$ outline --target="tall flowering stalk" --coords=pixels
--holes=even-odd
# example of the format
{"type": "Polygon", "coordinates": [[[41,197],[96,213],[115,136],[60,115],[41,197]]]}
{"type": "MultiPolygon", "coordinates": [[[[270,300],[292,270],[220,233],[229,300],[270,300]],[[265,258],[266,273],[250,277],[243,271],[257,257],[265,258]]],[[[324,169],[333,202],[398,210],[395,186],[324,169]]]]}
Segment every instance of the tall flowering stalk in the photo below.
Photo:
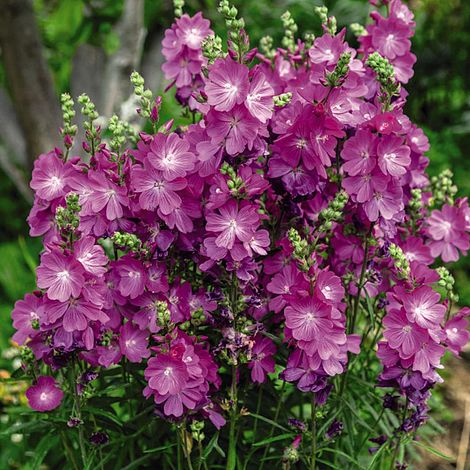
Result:
{"type": "MultiPolygon", "coordinates": [[[[180,125],[159,122],[161,98],[154,98],[137,72],[131,78],[142,105],[138,112],[151,123],[152,135],[141,131],[135,146],[132,128],[114,116],[110,123],[110,145],[95,122],[98,114],[88,97],[79,98],[87,119],[84,147],[87,159],[69,154],[75,134],[71,98],[64,95],[64,153],[58,148],[36,159],[31,185],[37,195],[28,220],[32,236],[43,236],[44,248],[37,271],[37,291],[18,301],[12,313],[16,340],[24,349],[24,373],[33,382],[26,395],[33,410],[50,411],[78,430],[84,469],[102,459],[93,446],[120,447],[120,432],[132,434],[130,461],[144,451],[166,463],[178,441],[177,464],[200,469],[219,464],[229,469],[262,467],[268,459],[287,469],[299,461],[310,468],[403,468],[403,442],[411,443],[426,420],[431,389],[441,381],[442,357],[447,350],[457,355],[468,341],[467,308],[456,311],[452,274],[434,263],[455,261],[469,249],[470,210],[466,198],[456,198],[448,174],[431,181],[426,174],[428,140],[403,112],[415,57],[410,51],[414,16],[400,0],[383,1],[383,9],[372,12],[370,24],[359,30],[359,49],[350,46],[325,7],[318,10],[324,34],[301,41],[291,14],[283,15],[285,48],[273,49],[270,38],[263,38],[263,53],[252,47],[237,9],[224,0],[219,7],[230,33],[226,50],[200,12],[191,18],[177,1],[177,19],[163,39],[164,73],[193,122],[180,125]],[[138,431],[153,424],[155,416],[169,424],[157,429],[158,443],[138,431]],[[119,423],[118,431],[105,425],[119,423]],[[385,435],[375,435],[379,425],[385,435]],[[368,440],[377,444],[366,450],[368,440]]],[[[75,452],[64,436],[68,454],[75,452]]]]}

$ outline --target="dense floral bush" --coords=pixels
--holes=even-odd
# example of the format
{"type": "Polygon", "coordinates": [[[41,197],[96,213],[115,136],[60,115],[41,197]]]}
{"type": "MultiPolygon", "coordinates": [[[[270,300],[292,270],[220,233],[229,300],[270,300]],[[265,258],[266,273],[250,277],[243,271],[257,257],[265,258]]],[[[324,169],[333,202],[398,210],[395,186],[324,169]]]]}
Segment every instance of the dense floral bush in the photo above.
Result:
{"type": "Polygon", "coordinates": [[[99,113],[84,94],[79,99],[85,119],[84,159],[71,153],[76,131],[72,99],[64,94],[64,147],[37,158],[31,184],[37,196],[29,218],[32,236],[43,236],[44,247],[37,273],[37,290],[18,301],[12,314],[16,333],[13,339],[23,346],[23,373],[33,381],[26,394],[31,409],[49,413],[47,422],[61,430],[70,466],[89,469],[97,461],[118,469],[112,449],[119,449],[125,433],[136,451],[122,458],[143,466],[153,458],[165,468],[258,468],[270,460],[279,468],[405,468],[405,443],[427,446],[417,439],[418,428],[427,421],[428,402],[446,350],[456,355],[468,341],[467,307],[457,311],[452,274],[438,263],[455,261],[469,249],[470,210],[466,199],[455,199],[455,188],[446,173],[430,181],[426,174],[428,142],[425,134],[405,116],[406,90],[416,58],[410,51],[414,25],[412,12],[399,0],[383,1],[372,14],[368,26],[353,25],[359,47],[351,47],[325,8],[317,8],[324,34],[298,39],[296,24],[288,13],[282,16],[285,32],[282,47],[274,48],[270,37],[263,38],[260,49],[252,48],[236,9],[223,0],[218,8],[228,25],[228,51],[200,13],[190,17],[176,4],[178,17],[163,39],[164,71],[187,117],[188,125],[158,124],[162,98],[154,98],[137,72],[130,77],[140,102],[139,114],[148,120],[147,132],[137,133],[114,115],[105,133],[95,122],[99,113]],[[164,433],[142,436],[156,421],[164,433]]]}

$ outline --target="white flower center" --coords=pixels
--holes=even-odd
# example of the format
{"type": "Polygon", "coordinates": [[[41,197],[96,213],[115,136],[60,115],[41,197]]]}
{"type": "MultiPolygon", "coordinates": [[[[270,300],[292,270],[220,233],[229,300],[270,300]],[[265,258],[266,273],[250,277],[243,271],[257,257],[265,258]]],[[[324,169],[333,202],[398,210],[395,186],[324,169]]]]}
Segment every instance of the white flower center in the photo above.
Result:
{"type": "Polygon", "coordinates": [[[48,399],[48,394],[46,392],[42,392],[39,397],[40,400],[43,401],[47,401],[48,399]]]}
{"type": "Polygon", "coordinates": [[[171,375],[172,371],[172,368],[170,367],[166,367],[168,368],[165,368],[164,372],[163,372],[165,376],[167,376],[171,375]]]}
{"type": "Polygon", "coordinates": [[[56,276],[58,280],[63,282],[66,281],[70,278],[70,275],[68,271],[66,270],[59,272],[56,275],[56,276]]]}

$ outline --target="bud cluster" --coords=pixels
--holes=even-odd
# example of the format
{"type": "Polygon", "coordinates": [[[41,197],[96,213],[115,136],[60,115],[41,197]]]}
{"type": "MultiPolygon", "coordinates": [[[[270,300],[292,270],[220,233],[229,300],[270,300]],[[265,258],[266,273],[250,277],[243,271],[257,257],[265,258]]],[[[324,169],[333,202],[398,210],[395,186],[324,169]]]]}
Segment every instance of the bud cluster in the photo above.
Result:
{"type": "Polygon", "coordinates": [[[327,72],[326,75],[325,84],[330,87],[340,87],[346,78],[349,71],[349,63],[351,59],[351,52],[343,52],[340,56],[337,64],[333,72],[327,72]]]}
{"type": "Polygon", "coordinates": [[[393,67],[387,58],[383,57],[379,52],[372,52],[365,63],[376,73],[376,77],[381,86],[381,93],[382,95],[380,99],[383,105],[384,111],[389,111],[392,97],[397,96],[400,90],[400,85],[395,76],[395,72],[393,67]]]}
{"type": "Polygon", "coordinates": [[[395,267],[399,275],[403,279],[407,279],[410,274],[410,264],[403,251],[398,245],[392,243],[389,247],[389,253],[394,262],[395,267]]]}
{"type": "Polygon", "coordinates": [[[282,42],[283,47],[292,52],[295,50],[296,44],[295,40],[295,36],[298,30],[298,27],[289,11],[287,11],[281,15],[281,19],[283,24],[284,32],[284,36],[282,42]]]}
{"type": "Polygon", "coordinates": [[[332,229],[333,223],[338,221],[342,218],[343,214],[343,210],[349,198],[348,194],[344,191],[340,191],[335,195],[334,199],[329,202],[328,207],[322,210],[319,215],[319,220],[321,221],[321,225],[319,227],[319,231],[320,233],[328,231],[332,229]]]}
{"type": "Polygon", "coordinates": [[[433,206],[440,206],[446,203],[453,204],[454,202],[454,198],[457,192],[457,188],[453,182],[453,172],[449,169],[445,169],[439,175],[431,177],[431,186],[433,197],[433,206]]]}

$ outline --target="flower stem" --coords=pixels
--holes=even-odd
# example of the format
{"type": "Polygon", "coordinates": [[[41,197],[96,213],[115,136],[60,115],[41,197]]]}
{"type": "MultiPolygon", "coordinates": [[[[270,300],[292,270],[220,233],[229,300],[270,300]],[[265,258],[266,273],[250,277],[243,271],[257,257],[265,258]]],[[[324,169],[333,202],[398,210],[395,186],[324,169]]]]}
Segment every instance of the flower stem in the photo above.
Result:
{"type": "MultiPolygon", "coordinates": [[[[277,422],[279,415],[282,403],[282,398],[286,382],[283,381],[279,395],[279,397],[274,417],[273,422],[277,422]]],[[[264,464],[266,460],[265,460],[269,451],[269,443],[265,448],[265,449],[259,470],[263,470],[264,464]]],[[[274,427],[272,424],[271,427],[268,439],[270,439],[273,435],[274,431],[274,427]]]]}
{"type": "Polygon", "coordinates": [[[316,408],[315,395],[316,394],[312,393],[311,406],[311,426],[312,450],[310,462],[310,470],[316,470],[316,456],[317,444],[316,439],[317,441],[316,430],[316,408]]]}
{"type": "Polygon", "coordinates": [[[232,405],[230,420],[229,439],[229,446],[227,463],[226,470],[233,470],[236,468],[237,454],[236,452],[237,442],[236,426],[238,410],[238,398],[237,375],[237,365],[233,363],[232,368],[232,382],[230,394],[232,405]]]}
{"type": "Polygon", "coordinates": [[[84,469],[87,465],[87,459],[85,443],[83,428],[81,410],[81,399],[78,393],[77,386],[77,382],[78,372],[76,376],[75,373],[76,367],[74,362],[71,377],[71,381],[70,385],[72,390],[74,401],[76,416],[80,422],[78,429],[79,445],[82,462],[84,469]]]}

